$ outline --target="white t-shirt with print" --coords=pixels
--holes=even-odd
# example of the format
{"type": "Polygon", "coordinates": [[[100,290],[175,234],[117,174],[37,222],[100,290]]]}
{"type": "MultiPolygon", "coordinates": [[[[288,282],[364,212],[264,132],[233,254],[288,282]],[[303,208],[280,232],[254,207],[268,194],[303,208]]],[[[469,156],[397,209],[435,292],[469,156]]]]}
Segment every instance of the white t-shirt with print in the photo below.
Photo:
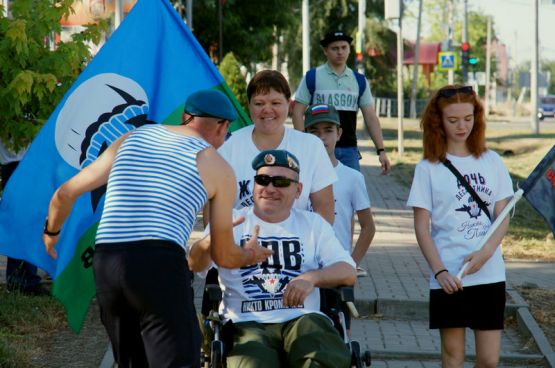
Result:
{"type": "MultiPolygon", "coordinates": [[[[300,169],[300,181],[303,185],[301,196],[295,201],[294,208],[309,209],[309,194],[319,191],[332,184],[337,180],[334,169],[321,140],[313,135],[285,127],[284,136],[281,143],[276,149],[289,151],[298,158],[300,169]]],[[[252,137],[254,125],[250,125],[233,133],[231,137],[220,147],[218,151],[234,169],[237,181],[237,196],[233,207],[239,209],[245,207],[251,207],[253,203],[252,197],[253,193],[255,170],[252,169],[252,160],[261,152],[254,143],[252,137]]]]}
{"type": "Polygon", "coordinates": [[[336,235],[340,241],[344,249],[351,253],[352,239],[351,227],[353,214],[358,211],[370,208],[371,204],[362,173],[338,162],[335,169],[338,181],[333,184],[333,189],[335,204],[335,219],[333,227],[336,235]]]}
{"type": "MultiPolygon", "coordinates": [[[[478,206],[472,197],[448,168],[440,162],[432,163],[426,159],[417,164],[407,206],[427,209],[431,214],[431,235],[442,261],[451,274],[457,274],[463,265],[464,257],[477,250],[479,243],[490,227],[491,223],[487,216],[478,206]]],[[[472,156],[460,157],[447,154],[447,158],[467,180],[479,196],[487,205],[489,212],[493,216],[495,203],[513,195],[512,183],[508,172],[499,155],[488,149],[478,159],[472,156]]],[[[491,257],[478,272],[464,277],[462,281],[463,286],[470,286],[505,281],[505,269],[500,245],[491,257]]],[[[442,288],[431,274],[429,288],[436,289],[442,288]]]]}
{"type": "Polygon", "coordinates": [[[243,244],[252,237],[252,232],[255,225],[260,225],[258,243],[273,250],[274,254],[265,262],[238,269],[219,268],[219,280],[224,295],[219,311],[226,321],[231,320],[235,322],[255,321],[261,323],[282,323],[308,313],[320,313],[320,298],[318,287],[306,298],[303,306],[287,308],[282,305],[282,296],[290,280],[305,272],[329,266],[340,261],[356,266],[348,252],[344,250],[334,235],[332,227],[319,215],[305,210],[293,209],[287,219],[279,223],[267,223],[258,218],[252,207],[236,211],[233,216],[245,216],[245,221],[234,228],[234,239],[237,244],[243,244]]]}

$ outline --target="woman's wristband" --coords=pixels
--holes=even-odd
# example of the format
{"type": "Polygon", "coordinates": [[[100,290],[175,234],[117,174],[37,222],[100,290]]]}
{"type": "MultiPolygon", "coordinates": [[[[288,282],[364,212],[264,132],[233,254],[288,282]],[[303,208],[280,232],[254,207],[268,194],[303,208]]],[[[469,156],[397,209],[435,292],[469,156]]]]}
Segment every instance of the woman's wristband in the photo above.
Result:
{"type": "Polygon", "coordinates": [[[434,278],[437,279],[438,275],[444,272],[448,272],[448,270],[446,269],[443,269],[439,270],[439,271],[435,273],[434,278]]]}
{"type": "Polygon", "coordinates": [[[385,152],[385,149],[383,148],[378,148],[376,151],[378,156],[383,152],[385,152]]]}

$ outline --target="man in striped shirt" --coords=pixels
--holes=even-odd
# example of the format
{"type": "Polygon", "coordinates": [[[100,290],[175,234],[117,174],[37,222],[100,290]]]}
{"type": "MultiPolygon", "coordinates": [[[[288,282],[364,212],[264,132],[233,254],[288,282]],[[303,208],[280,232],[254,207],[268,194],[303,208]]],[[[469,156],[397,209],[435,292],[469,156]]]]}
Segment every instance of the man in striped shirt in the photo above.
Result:
{"type": "Polygon", "coordinates": [[[215,210],[210,213],[212,245],[212,258],[218,265],[229,268],[241,267],[265,260],[273,252],[251,241],[242,248],[233,243],[232,207],[235,196],[235,177],[232,169],[216,150],[224,141],[230,122],[238,117],[228,98],[223,93],[213,90],[202,90],[191,95],[186,102],[181,126],[145,125],[119,138],[97,159],[61,186],[54,194],[51,200],[43,236],[46,250],[54,258],[58,257],[55,248],[63,224],[78,196],[108,183],[106,199],[96,238],[96,248],[93,262],[99,306],[103,323],[109,335],[118,366],[195,367],[199,365],[200,335],[193,300],[191,277],[185,254],[186,245],[197,214],[207,200],[215,210]]]}

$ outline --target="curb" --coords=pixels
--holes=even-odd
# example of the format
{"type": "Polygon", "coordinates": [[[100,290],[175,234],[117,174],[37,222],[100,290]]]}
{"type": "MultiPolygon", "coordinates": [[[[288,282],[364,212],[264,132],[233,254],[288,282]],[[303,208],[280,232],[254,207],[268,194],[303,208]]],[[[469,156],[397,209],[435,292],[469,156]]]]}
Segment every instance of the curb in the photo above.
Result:
{"type": "MultiPolygon", "coordinates": [[[[545,335],[529,310],[529,305],[515,289],[507,288],[507,293],[512,302],[506,305],[506,316],[516,316],[518,331],[528,338],[533,339],[541,354],[501,354],[500,359],[505,362],[515,362],[546,363],[551,367],[555,367],[555,353],[545,335]]],[[[375,314],[380,314],[385,318],[401,320],[407,319],[412,320],[424,320],[428,318],[428,301],[406,300],[396,299],[379,298],[375,299],[356,299],[355,304],[363,319],[375,314]]],[[[379,350],[371,350],[373,358],[382,359],[386,358],[405,359],[415,358],[422,359],[437,359],[439,353],[435,352],[409,351],[379,350]]],[[[475,358],[474,354],[469,354],[468,358],[475,358]]]]}
{"type": "Polygon", "coordinates": [[[555,367],[555,354],[550,344],[545,335],[530,312],[529,308],[522,307],[517,310],[517,321],[520,332],[529,337],[533,338],[540,351],[543,355],[550,367],[555,367]]]}
{"type": "MultiPolygon", "coordinates": [[[[412,351],[378,350],[372,349],[371,352],[373,360],[380,359],[389,359],[402,360],[406,359],[427,360],[437,360],[439,356],[439,352],[412,351]]],[[[500,359],[500,363],[532,364],[536,365],[544,362],[545,357],[541,354],[525,354],[512,353],[508,354],[501,354],[500,359]]],[[[468,352],[465,356],[465,362],[467,358],[475,361],[476,355],[468,352]]]]}
{"type": "Polygon", "coordinates": [[[112,368],[115,366],[115,362],[113,357],[112,348],[111,350],[111,345],[109,342],[107,349],[101,362],[99,366],[99,368],[112,368]]]}

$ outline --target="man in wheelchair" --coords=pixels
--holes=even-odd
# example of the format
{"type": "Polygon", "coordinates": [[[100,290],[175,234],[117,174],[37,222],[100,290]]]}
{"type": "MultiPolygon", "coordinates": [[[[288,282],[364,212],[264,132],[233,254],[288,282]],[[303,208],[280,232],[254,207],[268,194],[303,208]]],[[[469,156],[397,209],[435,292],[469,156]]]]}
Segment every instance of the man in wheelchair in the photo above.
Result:
{"type": "MultiPolygon", "coordinates": [[[[223,292],[223,298],[218,311],[233,333],[233,346],[227,356],[227,367],[255,368],[260,367],[349,367],[351,363],[351,354],[327,316],[320,312],[319,287],[329,288],[344,285],[354,285],[356,278],[355,263],[336,238],[332,228],[319,214],[291,208],[301,192],[302,185],[299,181],[300,166],[295,156],[284,150],[261,151],[251,163],[256,172],[254,190],[254,207],[242,209],[236,215],[245,219],[233,229],[235,240],[244,246],[251,237],[257,239],[258,243],[273,250],[274,254],[264,262],[236,269],[219,268],[219,282],[223,292]]],[[[192,245],[188,256],[190,268],[196,272],[204,271],[211,265],[209,236],[192,245]]]]}

